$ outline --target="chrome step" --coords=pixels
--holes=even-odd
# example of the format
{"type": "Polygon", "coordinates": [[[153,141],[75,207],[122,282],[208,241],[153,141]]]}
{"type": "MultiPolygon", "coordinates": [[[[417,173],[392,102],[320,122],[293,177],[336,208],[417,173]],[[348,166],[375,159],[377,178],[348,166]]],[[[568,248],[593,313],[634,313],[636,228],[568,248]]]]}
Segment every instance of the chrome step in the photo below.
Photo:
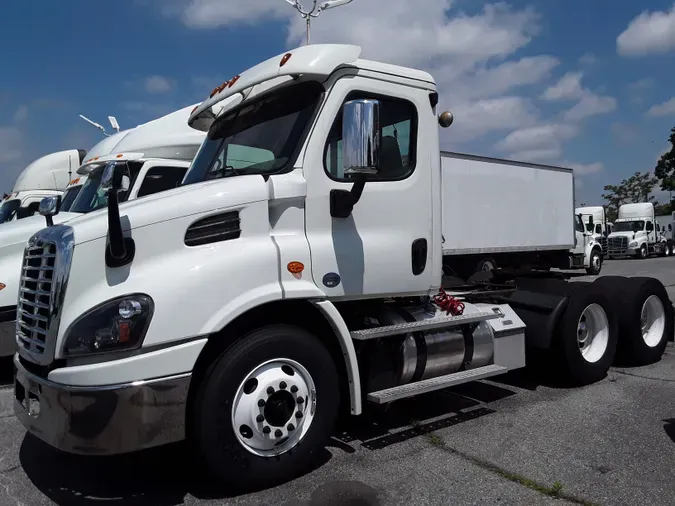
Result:
{"type": "Polygon", "coordinates": [[[402,334],[439,328],[444,328],[459,325],[479,322],[501,317],[503,313],[499,312],[482,311],[480,312],[455,316],[445,315],[435,317],[424,320],[384,326],[352,331],[350,332],[352,339],[359,340],[366,340],[402,334]]]}
{"type": "Polygon", "coordinates": [[[493,364],[474,369],[454,373],[417,382],[369,393],[367,396],[368,401],[378,404],[383,404],[398,400],[465,383],[505,373],[509,370],[502,366],[493,364]]]}

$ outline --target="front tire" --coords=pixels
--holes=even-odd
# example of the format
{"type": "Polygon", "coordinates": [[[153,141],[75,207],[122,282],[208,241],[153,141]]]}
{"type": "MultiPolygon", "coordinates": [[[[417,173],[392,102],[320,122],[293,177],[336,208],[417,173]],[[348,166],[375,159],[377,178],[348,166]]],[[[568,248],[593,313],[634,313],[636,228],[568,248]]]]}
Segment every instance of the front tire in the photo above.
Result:
{"type": "Polygon", "coordinates": [[[640,259],[646,259],[648,256],[648,252],[647,245],[645,244],[643,244],[637,254],[637,258],[640,259]]]}
{"type": "Polygon", "coordinates": [[[241,489],[266,487],[291,480],[300,474],[318,458],[332,432],[337,419],[340,396],[337,370],[328,349],[314,336],[301,328],[287,325],[272,325],[251,332],[233,345],[211,364],[199,389],[195,402],[192,434],[198,451],[215,477],[220,481],[241,489]]]}
{"type": "Polygon", "coordinates": [[[602,258],[600,253],[596,248],[591,252],[590,263],[589,267],[585,269],[588,275],[599,275],[601,271],[602,265],[602,258]]]}

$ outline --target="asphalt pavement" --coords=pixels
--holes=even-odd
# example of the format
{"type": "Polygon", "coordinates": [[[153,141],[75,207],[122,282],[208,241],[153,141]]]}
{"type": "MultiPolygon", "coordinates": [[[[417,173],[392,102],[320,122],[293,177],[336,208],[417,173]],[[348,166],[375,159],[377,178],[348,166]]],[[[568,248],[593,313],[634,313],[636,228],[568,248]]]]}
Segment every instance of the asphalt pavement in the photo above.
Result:
{"type": "MultiPolygon", "coordinates": [[[[541,371],[516,371],[489,381],[477,382],[392,404],[387,412],[369,414],[342,425],[316,468],[290,483],[252,494],[237,496],[205,480],[203,473],[193,465],[182,444],[109,459],[60,454],[27,434],[13,416],[9,373],[4,376],[6,387],[0,390],[0,504],[32,506],[53,504],[126,506],[227,505],[337,506],[342,505],[545,505],[550,504],[675,505],[675,488],[671,482],[675,465],[675,347],[669,346],[661,362],[643,368],[613,368],[605,380],[583,388],[569,388],[544,381],[541,371]]],[[[617,260],[605,262],[602,274],[653,276],[659,278],[675,298],[675,257],[644,260],[617,260]]],[[[12,366],[8,362],[1,368],[6,371],[12,366]]]]}

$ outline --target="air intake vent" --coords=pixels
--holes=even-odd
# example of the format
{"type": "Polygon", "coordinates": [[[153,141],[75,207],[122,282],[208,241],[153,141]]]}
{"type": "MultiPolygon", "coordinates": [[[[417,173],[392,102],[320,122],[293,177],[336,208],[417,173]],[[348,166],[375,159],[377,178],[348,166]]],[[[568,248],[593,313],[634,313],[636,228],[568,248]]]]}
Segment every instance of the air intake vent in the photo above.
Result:
{"type": "Polygon", "coordinates": [[[239,238],[241,233],[239,213],[234,211],[207,217],[196,222],[191,225],[186,232],[184,243],[188,246],[195,246],[235,239],[239,238]]]}

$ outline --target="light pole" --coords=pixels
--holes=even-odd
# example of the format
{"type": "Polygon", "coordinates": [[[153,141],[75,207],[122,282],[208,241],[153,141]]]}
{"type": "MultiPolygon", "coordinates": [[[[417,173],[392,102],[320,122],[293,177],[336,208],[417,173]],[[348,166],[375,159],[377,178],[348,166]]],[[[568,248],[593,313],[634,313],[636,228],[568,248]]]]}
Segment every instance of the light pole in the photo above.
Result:
{"type": "Polygon", "coordinates": [[[284,0],[296,9],[300,14],[302,18],[306,20],[306,42],[308,46],[310,42],[310,28],[311,18],[317,18],[321,13],[323,11],[328,9],[338,7],[349,3],[353,0],[334,0],[326,1],[318,5],[317,6],[318,0],[313,0],[313,5],[311,10],[305,10],[299,0],[284,0]]]}

